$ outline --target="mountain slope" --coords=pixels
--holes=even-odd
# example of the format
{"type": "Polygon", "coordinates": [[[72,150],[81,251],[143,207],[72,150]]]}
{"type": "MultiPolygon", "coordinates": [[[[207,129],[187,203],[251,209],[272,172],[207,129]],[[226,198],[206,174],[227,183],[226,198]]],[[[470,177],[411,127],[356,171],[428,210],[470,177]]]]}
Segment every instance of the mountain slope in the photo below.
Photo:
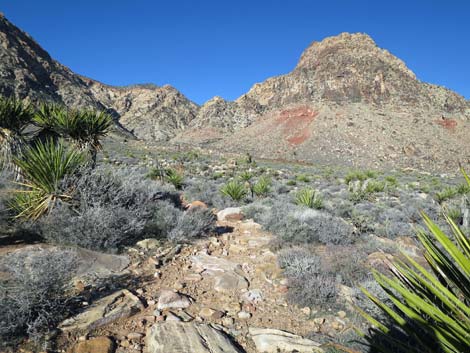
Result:
{"type": "Polygon", "coordinates": [[[33,101],[49,100],[65,104],[70,107],[105,109],[113,113],[120,124],[140,138],[156,140],[166,140],[175,135],[176,131],[181,130],[195,117],[199,107],[185,97],[175,89],[168,86],[161,87],[141,85],[129,87],[112,87],[76,74],[56,61],[27,34],[19,29],[7,20],[4,16],[0,14],[0,94],[22,98],[28,98],[33,101]]]}
{"type": "Polygon", "coordinates": [[[343,34],[313,43],[304,52],[294,70],[289,74],[271,78],[252,87],[250,91],[233,102],[224,102],[219,99],[210,101],[202,107],[197,118],[191,122],[191,129],[176,138],[175,142],[206,144],[210,141],[210,147],[230,151],[248,151],[255,155],[269,158],[292,159],[314,162],[339,162],[354,165],[379,165],[454,168],[457,161],[470,161],[470,102],[456,93],[444,88],[419,81],[403,62],[385,50],[379,48],[370,37],[364,34],[343,34]]]}
{"type": "Polygon", "coordinates": [[[368,165],[413,166],[421,168],[455,168],[458,162],[470,162],[470,101],[445,88],[419,81],[400,59],[380,47],[367,35],[345,33],[313,43],[305,50],[293,71],[285,75],[270,78],[253,86],[249,91],[233,102],[215,97],[200,107],[171,86],[137,85],[125,87],[113,87],[76,74],[56,61],[29,36],[0,15],[0,94],[35,100],[53,100],[71,107],[92,107],[110,111],[119,123],[139,138],[150,141],[169,141],[175,144],[183,143],[233,152],[249,151],[256,156],[296,160],[346,163],[354,165],[368,165]]]}

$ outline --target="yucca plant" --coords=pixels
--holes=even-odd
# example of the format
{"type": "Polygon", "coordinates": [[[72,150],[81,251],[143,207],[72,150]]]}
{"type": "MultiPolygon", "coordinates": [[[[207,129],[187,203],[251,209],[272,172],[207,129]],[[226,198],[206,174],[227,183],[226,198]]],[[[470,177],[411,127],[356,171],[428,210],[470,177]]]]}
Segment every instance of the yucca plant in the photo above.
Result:
{"type": "Polygon", "coordinates": [[[5,98],[0,96],[0,166],[7,168],[13,167],[12,158],[19,153],[26,143],[24,135],[24,129],[31,122],[33,115],[33,109],[30,104],[14,98],[5,98]]]}
{"type": "MultiPolygon", "coordinates": [[[[371,332],[366,338],[373,347],[383,352],[406,352],[421,353],[442,352],[451,353],[470,352],[470,236],[464,234],[450,217],[445,218],[452,231],[453,237],[446,235],[428,216],[422,214],[427,230],[418,231],[418,237],[425,249],[425,258],[432,272],[429,271],[416,261],[404,254],[405,261],[396,261],[389,265],[392,277],[374,271],[375,279],[388,295],[394,306],[389,307],[365,289],[363,291],[385,314],[391,320],[391,324],[381,323],[363,311],[358,309],[363,316],[373,325],[371,332]],[[397,330],[408,337],[408,342],[391,334],[397,330]]],[[[470,179],[462,169],[466,181],[470,186],[470,179]]]]}
{"type": "Polygon", "coordinates": [[[35,124],[39,126],[48,134],[72,139],[79,149],[88,151],[92,158],[93,164],[95,164],[97,151],[101,150],[101,144],[100,139],[108,133],[112,125],[112,119],[108,113],[91,110],[70,110],[57,104],[43,104],[37,111],[34,117],[35,124]]]}
{"type": "Polygon", "coordinates": [[[20,168],[24,181],[18,184],[23,188],[15,191],[16,195],[11,204],[12,208],[16,211],[19,218],[36,219],[53,208],[55,203],[59,200],[66,200],[70,198],[70,195],[61,191],[60,188],[61,183],[66,176],[75,172],[85,161],[85,157],[83,153],[73,148],[68,147],[60,140],[56,142],[51,139],[45,142],[39,141],[33,145],[25,148],[19,157],[14,157],[14,163],[20,168]]]}
{"type": "Polygon", "coordinates": [[[306,188],[299,191],[298,191],[295,197],[295,203],[300,206],[306,206],[304,207],[319,209],[323,207],[323,202],[321,198],[314,189],[310,188],[306,188]]]}
{"type": "Polygon", "coordinates": [[[252,187],[253,192],[256,196],[261,197],[263,197],[268,195],[271,189],[271,185],[272,183],[270,178],[265,176],[263,176],[259,178],[259,179],[252,187]]]}
{"type": "Polygon", "coordinates": [[[239,176],[239,178],[243,181],[248,182],[253,178],[253,174],[248,171],[246,171],[242,172],[239,176]]]}
{"type": "Polygon", "coordinates": [[[235,180],[231,180],[233,181],[230,181],[221,188],[220,191],[223,195],[229,197],[233,200],[236,201],[240,201],[244,199],[247,193],[247,190],[243,184],[235,180]]]}
{"type": "Polygon", "coordinates": [[[175,170],[170,168],[165,171],[165,175],[164,180],[173,185],[177,190],[181,189],[183,185],[184,179],[183,175],[179,173],[175,170]]]}

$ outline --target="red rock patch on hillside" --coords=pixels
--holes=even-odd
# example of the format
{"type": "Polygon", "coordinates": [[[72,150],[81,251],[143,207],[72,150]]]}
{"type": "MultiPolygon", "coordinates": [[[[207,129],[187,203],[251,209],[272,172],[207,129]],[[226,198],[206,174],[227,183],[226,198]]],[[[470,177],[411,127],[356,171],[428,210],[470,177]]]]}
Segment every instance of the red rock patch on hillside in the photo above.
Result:
{"type": "Polygon", "coordinates": [[[436,119],[436,123],[449,130],[453,130],[455,129],[457,125],[457,121],[455,119],[451,119],[443,117],[441,119],[437,120],[436,119]]]}
{"type": "Polygon", "coordinates": [[[291,109],[285,110],[280,113],[278,118],[275,120],[275,124],[282,129],[282,134],[287,142],[292,145],[299,145],[306,141],[310,137],[311,133],[309,128],[311,124],[318,115],[319,113],[307,107],[298,107],[291,109]]]}

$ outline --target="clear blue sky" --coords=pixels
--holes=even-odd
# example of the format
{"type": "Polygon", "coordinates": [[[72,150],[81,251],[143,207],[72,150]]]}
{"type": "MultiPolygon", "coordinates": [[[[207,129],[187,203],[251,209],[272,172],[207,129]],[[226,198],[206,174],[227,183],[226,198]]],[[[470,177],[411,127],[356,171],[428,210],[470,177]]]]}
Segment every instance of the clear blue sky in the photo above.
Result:
{"type": "Polygon", "coordinates": [[[397,0],[393,1],[367,0],[262,0],[220,0],[216,1],[188,0],[4,0],[0,2],[0,10],[15,24],[32,35],[52,56],[76,72],[111,85],[123,85],[137,83],[171,84],[197,103],[202,103],[216,94],[230,100],[244,93],[255,83],[292,70],[302,52],[312,41],[343,32],[366,32],[382,47],[404,60],[421,80],[446,86],[470,99],[470,0],[397,0]]]}

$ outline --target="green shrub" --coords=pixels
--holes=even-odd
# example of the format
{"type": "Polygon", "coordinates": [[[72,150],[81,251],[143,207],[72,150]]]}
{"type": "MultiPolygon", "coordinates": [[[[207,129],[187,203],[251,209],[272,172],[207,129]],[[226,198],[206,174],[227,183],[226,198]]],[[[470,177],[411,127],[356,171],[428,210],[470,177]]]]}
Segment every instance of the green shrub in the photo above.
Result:
{"type": "Polygon", "coordinates": [[[165,181],[166,181],[171,184],[178,190],[182,188],[184,180],[184,176],[177,172],[176,170],[172,169],[167,169],[165,173],[165,181]]]}
{"type": "Polygon", "coordinates": [[[264,197],[268,195],[271,189],[272,182],[271,179],[265,176],[263,176],[259,178],[259,180],[252,186],[252,190],[255,195],[259,197],[264,197]]]}
{"type": "Polygon", "coordinates": [[[228,197],[235,201],[240,201],[244,199],[247,194],[247,190],[243,184],[235,180],[231,180],[233,181],[230,181],[221,188],[220,191],[223,195],[228,197]]]}
{"type": "Polygon", "coordinates": [[[296,186],[297,184],[298,183],[294,180],[288,180],[286,183],[287,186],[296,186]]]}
{"type": "Polygon", "coordinates": [[[450,199],[451,199],[457,195],[457,189],[456,189],[452,187],[446,187],[440,192],[436,193],[435,197],[437,202],[442,203],[450,199]]]}
{"type": "Polygon", "coordinates": [[[365,188],[365,192],[369,194],[379,192],[383,192],[385,189],[385,183],[380,181],[370,180],[369,180],[365,188]]]}
{"type": "Polygon", "coordinates": [[[248,171],[246,171],[242,172],[239,176],[239,178],[243,181],[249,181],[253,178],[253,174],[248,171]]]}
{"type": "Polygon", "coordinates": [[[309,177],[310,176],[308,176],[304,174],[300,174],[296,176],[296,180],[300,182],[309,183],[311,181],[309,177]]]}
{"type": "Polygon", "coordinates": [[[295,203],[300,206],[303,206],[311,208],[320,209],[323,207],[323,202],[321,198],[315,190],[310,188],[306,188],[297,192],[296,196],[295,197],[295,203]]]}

